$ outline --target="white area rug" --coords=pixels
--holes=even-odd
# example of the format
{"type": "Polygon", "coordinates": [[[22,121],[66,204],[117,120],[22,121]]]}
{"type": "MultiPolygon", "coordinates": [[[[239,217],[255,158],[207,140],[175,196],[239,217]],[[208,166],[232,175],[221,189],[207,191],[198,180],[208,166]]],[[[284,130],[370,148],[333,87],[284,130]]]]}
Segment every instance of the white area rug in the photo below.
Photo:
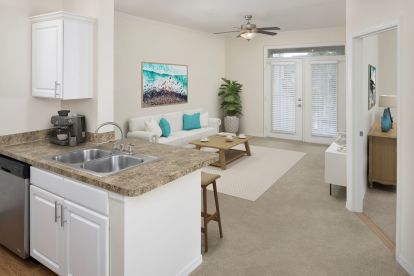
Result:
{"type": "MultiPolygon", "coordinates": [[[[226,170],[222,170],[218,168],[210,166],[203,169],[203,171],[222,175],[217,181],[218,192],[245,199],[255,201],[303,157],[306,153],[256,146],[250,146],[252,152],[252,156],[245,156],[229,164],[226,170]]],[[[244,149],[244,145],[235,148],[244,149]]],[[[202,149],[208,151],[212,149],[202,149]]],[[[210,185],[209,189],[213,189],[210,185]]]]}

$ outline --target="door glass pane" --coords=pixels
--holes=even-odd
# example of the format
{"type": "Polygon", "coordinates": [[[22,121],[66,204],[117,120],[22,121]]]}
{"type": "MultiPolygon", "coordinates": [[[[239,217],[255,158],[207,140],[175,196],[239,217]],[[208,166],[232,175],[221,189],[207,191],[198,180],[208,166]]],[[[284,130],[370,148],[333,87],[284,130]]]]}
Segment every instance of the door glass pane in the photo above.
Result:
{"type": "Polygon", "coordinates": [[[312,125],[311,132],[312,136],[333,137],[337,134],[337,63],[330,62],[328,63],[317,63],[311,64],[311,79],[312,85],[311,89],[312,105],[312,125]]]}
{"type": "Polygon", "coordinates": [[[291,134],[295,134],[296,132],[296,64],[292,63],[293,64],[278,64],[272,65],[272,107],[271,105],[272,113],[272,132],[291,134]]]}

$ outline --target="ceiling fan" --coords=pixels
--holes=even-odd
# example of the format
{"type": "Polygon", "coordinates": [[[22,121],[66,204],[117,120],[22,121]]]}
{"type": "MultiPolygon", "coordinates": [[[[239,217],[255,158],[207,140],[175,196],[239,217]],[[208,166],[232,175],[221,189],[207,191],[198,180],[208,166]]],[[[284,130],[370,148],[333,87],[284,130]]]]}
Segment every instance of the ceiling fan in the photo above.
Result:
{"type": "Polygon", "coordinates": [[[259,28],[254,24],[250,23],[251,18],[252,20],[252,15],[247,15],[245,16],[246,24],[241,24],[240,30],[231,31],[219,32],[213,34],[219,34],[237,32],[240,34],[236,38],[240,37],[244,38],[249,41],[250,40],[254,38],[258,33],[266,35],[270,35],[273,36],[277,34],[278,33],[268,31],[271,30],[280,30],[280,28],[278,27],[263,27],[259,28]]]}

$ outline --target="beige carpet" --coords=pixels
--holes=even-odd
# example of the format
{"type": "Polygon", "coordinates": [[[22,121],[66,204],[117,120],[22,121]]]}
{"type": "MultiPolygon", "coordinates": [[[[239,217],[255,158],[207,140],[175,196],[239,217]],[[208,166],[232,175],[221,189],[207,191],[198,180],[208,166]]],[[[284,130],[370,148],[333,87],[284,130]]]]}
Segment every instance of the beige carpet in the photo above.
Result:
{"type": "MultiPolygon", "coordinates": [[[[395,256],[371,230],[354,214],[345,209],[345,187],[334,189],[334,196],[329,196],[329,186],[324,181],[324,153],[327,147],[311,144],[274,139],[254,138],[252,145],[295,151],[306,152],[305,156],[286,173],[257,200],[253,202],[224,194],[219,194],[219,199],[224,238],[220,239],[217,223],[213,222],[209,223],[208,228],[209,252],[203,254],[203,263],[190,275],[195,276],[222,276],[235,275],[239,276],[276,275],[301,276],[306,275],[325,276],[329,275],[354,276],[378,275],[385,276],[408,275],[395,260],[395,256]]],[[[214,212],[214,195],[209,191],[208,198],[209,212],[214,212]]]]}
{"type": "MultiPolygon", "coordinates": [[[[203,171],[222,175],[217,183],[218,192],[252,201],[255,201],[265,192],[282,176],[300,160],[306,153],[293,151],[256,146],[251,146],[252,156],[243,157],[229,164],[226,170],[221,170],[220,168],[210,167],[203,169],[203,171]]],[[[244,147],[238,149],[244,149],[244,147]]]]}

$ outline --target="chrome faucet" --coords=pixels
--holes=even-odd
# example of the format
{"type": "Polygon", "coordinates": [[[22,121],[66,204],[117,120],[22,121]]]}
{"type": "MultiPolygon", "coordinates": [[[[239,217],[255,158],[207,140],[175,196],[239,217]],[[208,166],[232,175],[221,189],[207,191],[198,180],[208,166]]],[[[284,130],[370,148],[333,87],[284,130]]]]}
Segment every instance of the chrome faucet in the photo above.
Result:
{"type": "Polygon", "coordinates": [[[117,146],[117,144],[118,140],[115,140],[113,144],[112,150],[116,150],[123,151],[124,149],[124,134],[122,129],[120,125],[114,122],[106,122],[97,126],[96,131],[95,129],[95,134],[98,134],[99,129],[103,127],[108,125],[112,125],[118,128],[121,134],[121,137],[119,146],[117,146]]]}

